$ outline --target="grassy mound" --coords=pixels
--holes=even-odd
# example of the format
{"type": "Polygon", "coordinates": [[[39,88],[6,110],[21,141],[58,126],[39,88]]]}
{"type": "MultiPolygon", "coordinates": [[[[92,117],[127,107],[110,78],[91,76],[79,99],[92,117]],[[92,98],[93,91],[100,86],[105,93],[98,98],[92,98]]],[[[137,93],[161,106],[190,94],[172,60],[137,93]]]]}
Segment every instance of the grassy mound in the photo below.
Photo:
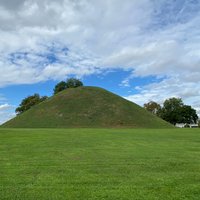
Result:
{"type": "Polygon", "coordinates": [[[167,128],[171,127],[171,125],[157,117],[148,112],[144,109],[137,105],[119,96],[100,88],[94,87],[81,87],[73,89],[68,89],[63,91],[43,102],[35,106],[29,110],[13,119],[9,121],[2,125],[2,127],[8,127],[15,128],[13,127],[28,128],[56,128],[79,127],[124,127],[147,128],[167,128]]]}

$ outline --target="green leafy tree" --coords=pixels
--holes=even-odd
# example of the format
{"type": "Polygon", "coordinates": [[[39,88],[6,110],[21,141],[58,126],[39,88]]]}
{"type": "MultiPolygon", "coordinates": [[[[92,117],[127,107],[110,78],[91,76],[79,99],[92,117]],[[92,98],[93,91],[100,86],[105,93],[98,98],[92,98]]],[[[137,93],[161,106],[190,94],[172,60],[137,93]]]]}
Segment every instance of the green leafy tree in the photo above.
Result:
{"type": "Polygon", "coordinates": [[[67,88],[74,88],[78,87],[83,86],[83,84],[79,79],[71,78],[67,80],[66,84],[67,88]]]}
{"type": "Polygon", "coordinates": [[[150,112],[160,117],[166,121],[170,122],[170,123],[175,125],[177,123],[184,123],[188,124],[193,123],[197,123],[198,119],[196,112],[197,111],[190,106],[186,105],[185,106],[181,98],[171,98],[164,101],[163,107],[162,107],[157,103],[153,101],[151,101],[148,103],[144,104],[144,108],[150,112]]]}
{"type": "Polygon", "coordinates": [[[144,103],[144,108],[148,111],[152,113],[152,114],[159,115],[159,114],[161,110],[161,106],[157,103],[153,101],[151,101],[149,102],[145,104],[144,103]]]}
{"type": "Polygon", "coordinates": [[[55,87],[54,90],[54,94],[56,94],[60,92],[61,91],[65,90],[67,87],[67,83],[63,81],[59,82],[55,87]]]}
{"type": "Polygon", "coordinates": [[[161,110],[160,115],[161,118],[175,125],[177,123],[196,123],[198,119],[198,117],[196,113],[196,109],[195,111],[191,106],[185,105],[184,104],[181,98],[172,98],[165,100],[165,101],[161,110]]]}
{"type": "Polygon", "coordinates": [[[23,99],[19,106],[19,107],[16,108],[15,112],[18,114],[20,114],[28,110],[35,105],[40,103],[44,101],[49,97],[45,96],[40,97],[40,95],[38,94],[34,94],[34,95],[26,97],[27,98],[23,99]]]}
{"type": "Polygon", "coordinates": [[[193,123],[197,123],[198,121],[198,115],[196,114],[196,110],[191,107],[192,106],[184,105],[181,109],[181,115],[182,117],[181,121],[188,124],[193,123]]]}
{"type": "Polygon", "coordinates": [[[181,123],[181,107],[184,105],[182,99],[178,98],[172,98],[165,100],[165,101],[163,105],[163,107],[160,114],[160,117],[165,120],[175,125],[177,123],[181,123]]]}
{"type": "Polygon", "coordinates": [[[74,88],[78,87],[83,86],[83,84],[79,79],[71,78],[69,80],[68,78],[66,82],[62,81],[57,84],[54,89],[54,94],[56,94],[68,88],[74,88]]]}

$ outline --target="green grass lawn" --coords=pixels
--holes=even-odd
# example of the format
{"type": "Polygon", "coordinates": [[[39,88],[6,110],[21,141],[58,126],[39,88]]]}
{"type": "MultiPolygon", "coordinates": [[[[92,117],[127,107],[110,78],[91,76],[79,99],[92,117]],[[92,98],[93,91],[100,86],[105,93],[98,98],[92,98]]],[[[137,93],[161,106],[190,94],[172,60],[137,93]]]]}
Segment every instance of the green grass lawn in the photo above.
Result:
{"type": "Polygon", "coordinates": [[[181,200],[188,199],[195,200],[200,200],[200,129],[164,129],[162,130],[128,129],[45,129],[0,129],[0,199],[13,200],[40,200],[112,200],[157,200],[181,200]]]}

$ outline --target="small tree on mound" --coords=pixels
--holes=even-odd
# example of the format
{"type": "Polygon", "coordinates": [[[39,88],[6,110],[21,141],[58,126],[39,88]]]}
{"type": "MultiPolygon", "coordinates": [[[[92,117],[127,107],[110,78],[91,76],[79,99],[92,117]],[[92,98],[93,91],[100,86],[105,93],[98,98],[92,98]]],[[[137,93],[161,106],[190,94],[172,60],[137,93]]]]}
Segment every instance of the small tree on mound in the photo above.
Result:
{"type": "Polygon", "coordinates": [[[54,90],[54,94],[56,94],[61,91],[65,90],[67,87],[67,83],[63,81],[59,82],[55,87],[54,90]]]}
{"type": "Polygon", "coordinates": [[[19,106],[19,107],[16,108],[15,112],[18,114],[20,114],[28,110],[35,105],[40,103],[44,101],[49,97],[45,96],[40,97],[40,95],[38,94],[34,94],[34,95],[26,97],[27,98],[23,99],[19,106]]]}
{"type": "Polygon", "coordinates": [[[57,84],[54,89],[54,94],[56,94],[68,88],[74,88],[78,87],[83,86],[83,84],[79,79],[71,78],[69,80],[68,78],[66,82],[62,81],[57,84]]]}
{"type": "Polygon", "coordinates": [[[83,86],[83,84],[79,79],[71,78],[67,80],[66,84],[67,88],[74,88],[78,87],[83,86]]]}

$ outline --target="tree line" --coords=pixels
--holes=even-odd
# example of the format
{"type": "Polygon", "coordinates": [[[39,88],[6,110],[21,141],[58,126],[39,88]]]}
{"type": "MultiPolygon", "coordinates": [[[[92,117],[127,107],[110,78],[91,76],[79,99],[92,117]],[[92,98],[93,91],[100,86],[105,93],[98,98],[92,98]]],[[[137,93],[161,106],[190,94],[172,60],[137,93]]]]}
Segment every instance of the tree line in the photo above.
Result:
{"type": "Polygon", "coordinates": [[[184,104],[181,98],[169,98],[164,101],[163,106],[162,106],[156,102],[152,101],[148,102],[149,103],[144,104],[144,108],[153,114],[154,114],[166,121],[174,125],[177,123],[184,123],[186,124],[197,123],[198,119],[198,116],[195,109],[194,110],[191,106],[187,105],[184,104]]]}
{"type": "MultiPolygon", "coordinates": [[[[36,93],[36,94],[29,96],[23,99],[19,106],[20,107],[17,107],[15,111],[18,115],[28,110],[32,107],[44,101],[49,97],[45,96],[40,96],[40,95],[36,93]]],[[[66,89],[71,88],[76,88],[82,86],[83,86],[83,84],[79,79],[71,78],[64,81],[62,81],[55,85],[54,89],[53,90],[53,95],[55,95],[60,92],[66,89]]]]}

